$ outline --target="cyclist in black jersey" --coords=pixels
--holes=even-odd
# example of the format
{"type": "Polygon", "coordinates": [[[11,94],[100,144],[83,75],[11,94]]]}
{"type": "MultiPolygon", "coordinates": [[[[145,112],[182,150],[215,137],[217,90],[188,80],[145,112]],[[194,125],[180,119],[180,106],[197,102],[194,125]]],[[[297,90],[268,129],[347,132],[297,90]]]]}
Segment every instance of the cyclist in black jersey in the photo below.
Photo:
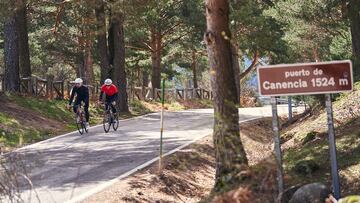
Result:
{"type": "Polygon", "coordinates": [[[80,106],[82,101],[84,104],[84,110],[86,121],[87,129],[89,126],[89,110],[88,112],[89,104],[89,91],[87,87],[83,85],[83,80],[80,78],[78,78],[74,81],[75,85],[71,90],[71,94],[69,102],[69,106],[71,105],[76,94],[76,97],[73,108],[73,110],[76,114],[78,104],[80,106]]]}

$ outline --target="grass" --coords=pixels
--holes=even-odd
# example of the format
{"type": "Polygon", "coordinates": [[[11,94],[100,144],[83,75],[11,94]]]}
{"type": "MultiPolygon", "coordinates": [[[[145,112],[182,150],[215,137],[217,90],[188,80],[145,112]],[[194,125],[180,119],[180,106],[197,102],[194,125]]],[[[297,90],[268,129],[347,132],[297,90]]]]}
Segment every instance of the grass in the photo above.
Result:
{"type": "Polygon", "coordinates": [[[148,108],[146,107],[142,101],[136,100],[134,100],[129,103],[130,107],[130,110],[132,114],[138,116],[136,115],[141,115],[153,112],[148,108]]]}
{"type": "Polygon", "coordinates": [[[2,126],[6,126],[6,128],[2,129],[0,129],[0,142],[5,148],[12,147],[16,147],[25,144],[37,142],[48,138],[53,136],[53,133],[50,131],[42,130],[38,130],[32,127],[27,127],[23,126],[14,118],[9,115],[0,112],[0,122],[2,126]]]}
{"type": "Polygon", "coordinates": [[[165,103],[165,107],[169,110],[174,111],[179,111],[187,109],[185,107],[185,106],[176,101],[175,102],[169,103],[165,103]]]}
{"type": "Polygon", "coordinates": [[[18,105],[27,109],[29,109],[41,114],[49,118],[62,121],[67,121],[73,118],[73,116],[72,112],[68,111],[66,108],[67,101],[53,100],[41,99],[29,97],[16,96],[12,95],[8,98],[14,102],[18,105]]]}

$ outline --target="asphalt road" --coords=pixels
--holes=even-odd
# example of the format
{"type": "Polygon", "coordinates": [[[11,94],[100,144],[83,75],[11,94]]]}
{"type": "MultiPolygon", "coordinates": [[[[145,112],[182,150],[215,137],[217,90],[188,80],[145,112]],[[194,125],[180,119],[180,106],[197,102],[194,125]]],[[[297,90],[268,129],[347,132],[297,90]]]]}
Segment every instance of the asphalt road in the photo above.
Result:
{"type": "MultiPolygon", "coordinates": [[[[101,125],[92,127],[87,135],[82,136],[75,132],[22,148],[15,153],[22,154],[28,168],[30,179],[33,185],[32,190],[28,187],[22,188],[21,195],[24,202],[43,202],[47,203],[58,202],[77,202],[101,190],[122,178],[155,161],[159,153],[159,142],[160,114],[157,113],[121,121],[118,131],[105,134],[101,125]]],[[[213,110],[208,109],[177,112],[165,112],[164,131],[164,153],[171,153],[203,137],[212,133],[213,125],[213,110]]],[[[240,122],[271,115],[271,110],[269,106],[260,108],[240,109],[240,122]]],[[[286,112],[286,107],[279,107],[279,112],[286,112]]]]}

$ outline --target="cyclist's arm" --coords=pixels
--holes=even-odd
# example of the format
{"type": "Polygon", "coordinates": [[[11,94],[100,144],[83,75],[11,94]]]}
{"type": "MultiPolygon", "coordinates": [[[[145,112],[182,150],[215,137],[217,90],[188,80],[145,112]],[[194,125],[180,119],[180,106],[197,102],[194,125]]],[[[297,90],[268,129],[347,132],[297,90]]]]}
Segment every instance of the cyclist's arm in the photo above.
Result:
{"type": "Polygon", "coordinates": [[[69,101],[69,105],[71,105],[73,101],[75,94],[74,87],[71,91],[71,95],[69,101]]]}

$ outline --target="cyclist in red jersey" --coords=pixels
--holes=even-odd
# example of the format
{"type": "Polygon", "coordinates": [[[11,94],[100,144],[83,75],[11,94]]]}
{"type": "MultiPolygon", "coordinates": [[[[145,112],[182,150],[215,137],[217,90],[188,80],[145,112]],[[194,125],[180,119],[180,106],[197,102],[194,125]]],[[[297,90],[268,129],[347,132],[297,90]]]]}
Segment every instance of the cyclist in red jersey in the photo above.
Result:
{"type": "Polygon", "coordinates": [[[111,79],[106,79],[104,83],[101,88],[101,92],[99,98],[99,100],[101,103],[103,94],[105,94],[105,108],[107,109],[109,104],[111,106],[113,113],[116,113],[116,108],[115,108],[117,97],[118,99],[118,91],[117,87],[113,84],[111,79]]]}

